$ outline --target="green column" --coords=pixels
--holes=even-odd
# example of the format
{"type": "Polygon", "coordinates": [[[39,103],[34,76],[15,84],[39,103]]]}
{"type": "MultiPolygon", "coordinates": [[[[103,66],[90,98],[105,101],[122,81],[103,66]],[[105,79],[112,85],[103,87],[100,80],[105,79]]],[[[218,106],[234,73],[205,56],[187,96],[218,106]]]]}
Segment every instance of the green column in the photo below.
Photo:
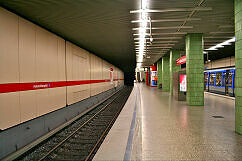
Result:
{"type": "Polygon", "coordinates": [[[170,58],[168,57],[170,57],[168,53],[167,55],[163,56],[162,59],[162,91],[169,92],[170,90],[170,73],[169,60],[170,58]]]}
{"type": "Polygon", "coordinates": [[[157,83],[159,89],[159,84],[163,83],[162,82],[162,59],[159,59],[157,63],[157,70],[158,82],[157,83]]]}
{"type": "Polygon", "coordinates": [[[186,35],[186,64],[187,84],[187,89],[186,100],[188,105],[195,106],[200,106],[204,105],[204,76],[203,72],[204,68],[204,64],[203,45],[203,35],[200,33],[192,33],[186,35]]]}
{"type": "Polygon", "coordinates": [[[171,50],[170,53],[170,94],[173,95],[173,72],[176,72],[180,70],[181,69],[181,65],[176,65],[176,61],[179,57],[180,59],[180,51],[178,50],[171,50]]]}
{"type": "Polygon", "coordinates": [[[235,35],[236,39],[235,46],[235,64],[236,68],[235,79],[235,131],[240,134],[242,134],[242,30],[242,0],[235,0],[234,6],[235,24],[235,35]]]}

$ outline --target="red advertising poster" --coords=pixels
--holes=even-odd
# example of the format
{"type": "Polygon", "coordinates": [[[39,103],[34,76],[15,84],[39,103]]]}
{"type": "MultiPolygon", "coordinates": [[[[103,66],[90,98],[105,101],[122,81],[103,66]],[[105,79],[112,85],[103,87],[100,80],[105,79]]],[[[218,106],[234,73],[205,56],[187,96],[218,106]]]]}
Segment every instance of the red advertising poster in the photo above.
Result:
{"type": "Polygon", "coordinates": [[[187,88],[186,77],[186,75],[180,75],[180,92],[186,92],[187,88]]]}
{"type": "Polygon", "coordinates": [[[176,60],[176,65],[180,65],[186,63],[186,56],[184,56],[176,60]]]}

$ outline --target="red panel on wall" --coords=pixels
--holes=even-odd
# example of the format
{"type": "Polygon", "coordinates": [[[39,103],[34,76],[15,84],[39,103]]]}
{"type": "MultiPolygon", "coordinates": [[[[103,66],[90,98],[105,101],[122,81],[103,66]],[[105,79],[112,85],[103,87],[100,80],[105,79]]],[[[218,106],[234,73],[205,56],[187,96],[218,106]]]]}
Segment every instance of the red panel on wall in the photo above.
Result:
{"type": "MultiPolygon", "coordinates": [[[[99,83],[106,82],[110,82],[110,80],[108,79],[104,80],[90,80],[72,81],[68,81],[50,82],[40,82],[22,83],[14,83],[4,84],[0,84],[0,93],[4,93],[13,92],[22,91],[35,90],[39,89],[52,88],[68,86],[82,85],[87,84],[99,83]]],[[[114,79],[114,81],[123,80],[125,79],[114,79]]]]}
{"type": "Polygon", "coordinates": [[[180,57],[180,58],[176,60],[176,65],[180,65],[186,63],[186,56],[182,56],[184,57],[180,57]]]}
{"type": "Polygon", "coordinates": [[[151,71],[157,71],[157,64],[156,63],[154,64],[151,66],[150,65],[151,71]]]}

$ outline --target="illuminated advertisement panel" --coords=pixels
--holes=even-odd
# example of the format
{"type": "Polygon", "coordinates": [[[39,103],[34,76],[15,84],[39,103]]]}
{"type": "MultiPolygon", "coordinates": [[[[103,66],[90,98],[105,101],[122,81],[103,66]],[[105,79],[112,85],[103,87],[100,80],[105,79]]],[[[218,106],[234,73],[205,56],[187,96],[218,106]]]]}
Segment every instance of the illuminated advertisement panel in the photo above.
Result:
{"type": "Polygon", "coordinates": [[[176,61],[176,65],[180,65],[186,63],[186,56],[185,56],[178,58],[176,61]]]}
{"type": "Polygon", "coordinates": [[[187,88],[186,77],[186,75],[180,75],[180,91],[182,92],[186,92],[187,88]]]}

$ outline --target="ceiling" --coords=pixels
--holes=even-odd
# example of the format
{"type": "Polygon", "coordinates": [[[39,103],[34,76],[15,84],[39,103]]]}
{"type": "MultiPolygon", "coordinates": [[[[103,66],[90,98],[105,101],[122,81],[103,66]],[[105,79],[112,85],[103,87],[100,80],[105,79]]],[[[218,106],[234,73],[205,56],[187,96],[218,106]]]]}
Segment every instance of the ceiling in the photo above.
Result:
{"type": "Polygon", "coordinates": [[[0,0],[0,6],[1,6],[21,16],[70,41],[83,48],[104,59],[120,68],[126,72],[133,71],[135,67],[135,54],[131,29],[131,19],[130,10],[135,9],[135,0],[24,0],[0,0]]]}
{"type": "MultiPolygon", "coordinates": [[[[134,71],[136,58],[135,48],[137,35],[137,31],[131,29],[139,27],[139,23],[131,23],[131,21],[139,19],[139,15],[134,13],[130,13],[130,11],[140,9],[140,0],[25,0],[0,0],[0,6],[1,6],[53,32],[102,58],[119,67],[126,72],[134,71]]],[[[147,66],[154,63],[170,50],[169,46],[174,49],[181,49],[185,55],[185,33],[204,33],[204,47],[205,49],[222,42],[234,36],[234,27],[233,0],[149,0],[149,9],[163,10],[162,11],[148,14],[152,20],[152,28],[161,28],[159,29],[152,29],[152,33],[154,40],[150,48],[150,52],[146,53],[143,62],[143,66],[147,66]],[[194,10],[195,7],[199,7],[207,11],[194,10]],[[160,19],[163,22],[153,22],[160,19]],[[186,11],[178,11],[179,9],[186,11]]]]}
{"type": "Polygon", "coordinates": [[[235,54],[235,43],[233,43],[230,45],[224,46],[224,48],[219,48],[218,50],[210,51],[208,54],[208,58],[207,58],[207,54],[203,55],[205,56],[204,59],[205,57],[204,61],[208,60],[206,59],[212,60],[211,61],[220,59],[232,56],[236,55],[235,54]]]}
{"type": "MultiPolygon", "coordinates": [[[[185,35],[188,33],[204,33],[204,49],[206,49],[231,38],[234,37],[234,14],[233,9],[234,7],[233,0],[149,0],[149,9],[154,9],[159,11],[153,12],[148,12],[148,16],[152,19],[152,36],[154,39],[152,45],[147,49],[149,50],[144,57],[143,66],[147,66],[152,64],[162,57],[163,55],[168,53],[170,49],[169,48],[182,50],[182,53],[185,54],[185,35]],[[195,7],[200,7],[200,10],[195,10],[195,7]],[[162,22],[153,22],[158,20],[162,22]],[[168,42],[173,41],[175,42],[168,42]]],[[[131,27],[135,28],[139,27],[139,23],[133,23],[131,27]]],[[[137,34],[138,32],[133,30],[133,34],[137,34]]],[[[138,45],[136,39],[134,44],[138,45]]],[[[138,35],[135,35],[134,38],[138,38],[138,35]]]]}

